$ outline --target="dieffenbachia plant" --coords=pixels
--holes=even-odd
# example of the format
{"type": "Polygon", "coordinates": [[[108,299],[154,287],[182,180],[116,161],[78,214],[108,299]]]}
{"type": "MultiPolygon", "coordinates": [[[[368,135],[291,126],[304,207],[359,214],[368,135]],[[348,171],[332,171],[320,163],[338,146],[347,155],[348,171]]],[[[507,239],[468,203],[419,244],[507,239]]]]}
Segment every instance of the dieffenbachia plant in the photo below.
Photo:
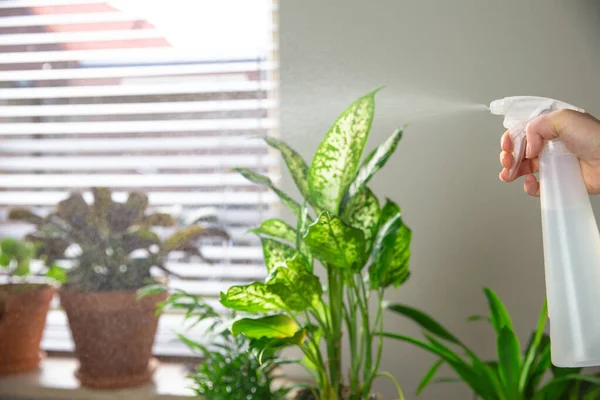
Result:
{"type": "Polygon", "coordinates": [[[353,399],[365,399],[370,395],[373,382],[377,376],[394,376],[379,370],[382,353],[381,332],[383,328],[382,298],[386,288],[402,284],[409,276],[411,230],[403,221],[399,205],[388,199],[382,205],[367,185],[375,173],[383,167],[397,147],[403,132],[399,128],[382,144],[361,160],[374,115],[376,90],[357,100],[339,116],[319,146],[309,167],[299,154],[282,141],[269,137],[264,140],[280,152],[304,200],[297,202],[282,191],[267,177],[245,169],[236,169],[250,181],[270,187],[298,218],[295,228],[278,219],[269,219],[252,231],[261,238],[268,277],[264,282],[257,282],[244,286],[234,286],[221,295],[221,303],[231,309],[248,313],[262,313],[261,317],[239,319],[232,326],[232,333],[242,334],[253,340],[253,349],[259,354],[267,354],[275,349],[296,344],[304,354],[303,364],[315,379],[319,398],[325,400],[339,400],[343,391],[353,399]],[[342,329],[349,340],[349,382],[345,382],[342,367],[342,329]],[[325,269],[326,282],[323,286],[314,270],[315,259],[325,269]],[[370,312],[369,305],[375,301],[375,313],[370,312]],[[322,353],[320,342],[325,342],[326,353],[322,353]]]}
{"type": "Polygon", "coordinates": [[[582,374],[582,368],[560,368],[552,365],[550,355],[550,338],[544,333],[547,317],[547,307],[545,302],[539,316],[537,327],[523,353],[509,315],[504,305],[496,294],[489,289],[484,289],[490,312],[489,316],[472,316],[469,321],[487,321],[492,327],[496,335],[498,360],[490,361],[481,359],[468,347],[428,314],[414,308],[401,304],[386,304],[386,309],[413,320],[423,329],[426,341],[399,334],[385,332],[384,336],[410,343],[436,355],[439,359],[428,371],[418,387],[417,395],[431,383],[461,381],[469,386],[479,400],[595,400],[600,398],[600,377],[582,374]],[[435,378],[442,364],[447,364],[461,378],[435,378]],[[552,374],[551,379],[545,379],[550,370],[552,374]]]}

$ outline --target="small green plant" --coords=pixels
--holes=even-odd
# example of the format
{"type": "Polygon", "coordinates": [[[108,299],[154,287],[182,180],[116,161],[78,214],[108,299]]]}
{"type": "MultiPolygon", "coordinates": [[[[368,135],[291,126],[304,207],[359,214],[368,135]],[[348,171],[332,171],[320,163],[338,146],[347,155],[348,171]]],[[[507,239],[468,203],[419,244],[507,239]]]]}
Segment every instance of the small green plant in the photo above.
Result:
{"type": "Polygon", "coordinates": [[[431,317],[420,310],[401,304],[386,304],[387,309],[412,320],[423,328],[426,341],[394,333],[384,333],[384,336],[413,344],[432,353],[440,358],[427,373],[418,387],[418,394],[432,382],[462,381],[472,389],[477,398],[485,400],[593,400],[600,398],[600,377],[581,374],[581,368],[560,368],[552,366],[550,355],[550,338],[544,334],[547,317],[547,307],[545,302],[539,317],[536,330],[532,335],[523,355],[519,340],[513,329],[511,318],[502,302],[494,292],[489,289],[484,290],[488,301],[490,313],[489,317],[474,316],[468,319],[472,321],[484,320],[489,322],[496,333],[498,359],[493,361],[483,361],[454,335],[431,317]],[[443,378],[436,381],[435,377],[442,364],[450,366],[460,378],[443,378]],[[552,370],[552,378],[548,381],[542,380],[552,370]],[[451,346],[457,347],[459,351],[452,350],[451,346]]]}
{"type": "Polygon", "coordinates": [[[250,181],[270,187],[299,219],[295,228],[278,219],[268,219],[252,232],[260,236],[268,275],[267,281],[232,287],[221,295],[221,303],[230,309],[250,313],[264,313],[268,315],[255,318],[242,318],[232,324],[232,334],[243,335],[252,340],[251,347],[262,357],[274,350],[289,346],[298,346],[304,354],[302,364],[314,378],[317,386],[309,395],[324,400],[371,398],[373,381],[380,375],[396,380],[388,373],[378,370],[382,356],[383,298],[385,289],[403,284],[409,276],[411,231],[402,219],[400,207],[388,199],[382,204],[367,185],[375,173],[384,166],[395,150],[402,136],[402,130],[398,129],[382,144],[361,160],[374,115],[376,90],[357,100],[339,116],[319,146],[309,167],[298,153],[281,141],[270,137],[264,138],[268,145],[280,151],[303,199],[299,203],[275,186],[269,178],[245,169],[236,169],[250,181]],[[350,365],[348,376],[342,369],[342,332],[344,328],[349,341],[350,365]],[[325,270],[326,282],[323,286],[314,271],[316,259],[325,270]],[[369,307],[372,302],[376,308],[373,314],[369,307]],[[312,218],[309,206],[317,217],[312,218]],[[321,343],[326,345],[323,353],[321,343]]]}
{"type": "MultiPolygon", "coordinates": [[[[185,312],[185,320],[191,323],[190,328],[201,322],[211,322],[201,343],[184,334],[178,334],[178,339],[188,346],[191,351],[202,357],[202,361],[188,377],[194,382],[191,387],[197,396],[207,400],[285,400],[290,388],[283,385],[276,386],[276,367],[289,361],[278,358],[276,351],[264,356],[261,363],[254,352],[248,351],[250,342],[245,336],[233,336],[229,329],[231,318],[236,319],[235,313],[226,316],[217,312],[207,303],[199,297],[178,290],[171,294],[168,300],[159,304],[157,313],[161,313],[166,307],[185,312]]],[[[162,285],[144,287],[138,292],[140,297],[166,290],[162,285]]]]}
{"type": "Polygon", "coordinates": [[[163,213],[147,213],[148,199],[146,195],[135,192],[130,193],[126,203],[113,202],[111,190],[104,188],[93,188],[94,199],[93,204],[88,205],[81,194],[73,193],[65,200],[60,202],[54,212],[45,217],[40,216],[27,209],[13,209],[9,214],[10,219],[24,221],[35,225],[38,229],[26,238],[37,246],[36,255],[50,265],[60,260],[68,260],[75,261],[74,266],[67,273],[68,287],[76,290],[92,292],[104,291],[137,290],[152,281],[150,270],[153,266],[172,274],[165,266],[168,255],[173,251],[180,251],[202,257],[196,242],[201,237],[214,237],[229,238],[225,231],[215,228],[205,228],[199,225],[192,225],[177,231],[163,241],[152,228],[157,226],[172,227],[177,223],[171,215],[163,213]]]}
{"type": "MultiPolygon", "coordinates": [[[[7,237],[0,242],[0,270],[4,270],[8,277],[9,283],[32,275],[31,267],[31,261],[36,257],[36,246],[30,242],[7,237]]],[[[64,270],[55,265],[51,265],[44,270],[42,275],[52,279],[60,283],[64,282],[65,276],[64,270]]]]}

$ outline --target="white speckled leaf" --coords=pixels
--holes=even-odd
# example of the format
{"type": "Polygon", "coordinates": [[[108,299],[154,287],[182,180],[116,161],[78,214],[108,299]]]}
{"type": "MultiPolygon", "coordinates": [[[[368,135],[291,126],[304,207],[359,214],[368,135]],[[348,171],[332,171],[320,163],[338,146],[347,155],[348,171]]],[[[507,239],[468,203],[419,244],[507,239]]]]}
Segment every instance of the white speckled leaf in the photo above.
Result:
{"type": "Polygon", "coordinates": [[[297,311],[303,311],[309,308],[320,300],[322,293],[322,286],[318,277],[305,271],[297,270],[287,267],[277,267],[269,276],[266,282],[268,286],[271,286],[274,293],[278,294],[282,301],[291,309],[297,311]]]}
{"type": "Polygon", "coordinates": [[[348,196],[350,199],[358,193],[364,185],[366,185],[368,182],[377,171],[383,167],[394,152],[403,134],[403,129],[397,129],[387,140],[371,152],[359,169],[355,178],[348,190],[348,196]]]}
{"type": "Polygon", "coordinates": [[[264,259],[268,272],[270,272],[277,267],[284,264],[287,260],[292,258],[295,256],[301,257],[301,255],[291,246],[273,239],[261,238],[261,243],[262,243],[264,259]]]}
{"type": "Polygon", "coordinates": [[[316,151],[308,173],[308,183],[310,191],[311,203],[320,208],[334,214],[338,214],[341,201],[345,193],[355,176],[369,133],[374,113],[374,98],[376,90],[358,99],[340,115],[328,132],[316,151]]]}
{"type": "Polygon", "coordinates": [[[361,191],[351,198],[350,202],[345,207],[342,214],[342,220],[350,226],[361,229],[364,234],[366,245],[366,253],[369,253],[371,248],[374,237],[377,232],[380,216],[380,206],[377,198],[368,187],[363,187],[361,191]]]}
{"type": "Polygon", "coordinates": [[[265,137],[264,139],[268,145],[279,150],[297,187],[301,194],[306,199],[310,199],[310,194],[307,178],[308,172],[308,165],[301,156],[284,142],[272,137],[265,137]]]}
{"type": "MultiPolygon", "coordinates": [[[[277,285],[270,285],[260,282],[255,282],[245,286],[231,286],[226,293],[221,292],[221,304],[228,308],[239,311],[243,311],[251,313],[261,313],[282,310],[286,308],[279,295],[273,292],[277,285]]],[[[278,288],[280,293],[285,293],[285,287],[278,288]]]]}
{"type": "Polygon", "coordinates": [[[283,239],[292,243],[296,243],[296,231],[282,220],[273,218],[263,221],[260,227],[251,230],[249,231],[259,235],[265,235],[277,238],[283,239]]]}
{"type": "Polygon", "coordinates": [[[365,255],[365,245],[364,234],[360,229],[354,228],[344,224],[338,217],[332,216],[326,212],[322,212],[316,222],[310,225],[304,240],[309,247],[312,254],[322,262],[335,267],[347,269],[357,269],[361,268],[365,255]]]}

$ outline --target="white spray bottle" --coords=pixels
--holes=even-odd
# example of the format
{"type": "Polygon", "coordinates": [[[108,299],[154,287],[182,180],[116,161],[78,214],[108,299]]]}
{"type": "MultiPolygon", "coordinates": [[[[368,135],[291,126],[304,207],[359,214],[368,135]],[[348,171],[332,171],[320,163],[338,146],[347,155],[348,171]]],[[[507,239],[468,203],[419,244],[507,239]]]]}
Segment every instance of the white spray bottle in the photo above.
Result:
{"type": "MultiPolygon", "coordinates": [[[[539,169],[540,194],[546,285],[550,323],[551,359],[554,365],[562,367],[600,366],[600,235],[583,178],[578,158],[568,150],[561,140],[552,140],[546,142],[540,157],[539,169]]],[[[525,130],[527,123],[540,115],[559,109],[583,110],[563,102],[542,97],[519,96],[497,100],[491,103],[490,108],[493,114],[505,116],[504,127],[509,130],[514,147],[513,155],[516,162],[508,174],[514,178],[523,158],[526,142],[525,130]]]]}

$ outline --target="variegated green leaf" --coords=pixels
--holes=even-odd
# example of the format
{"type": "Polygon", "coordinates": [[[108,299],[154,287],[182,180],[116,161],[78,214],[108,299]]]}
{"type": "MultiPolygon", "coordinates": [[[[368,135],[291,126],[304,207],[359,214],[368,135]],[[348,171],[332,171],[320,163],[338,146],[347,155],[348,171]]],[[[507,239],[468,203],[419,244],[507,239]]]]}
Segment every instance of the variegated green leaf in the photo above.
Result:
{"type": "Polygon", "coordinates": [[[285,263],[285,261],[292,258],[299,253],[291,246],[275,240],[267,238],[261,238],[262,245],[263,249],[263,253],[265,262],[268,272],[270,272],[275,268],[285,263]]]}
{"type": "Polygon", "coordinates": [[[272,291],[278,295],[288,308],[297,311],[303,311],[311,307],[319,302],[322,295],[322,286],[318,277],[311,273],[300,271],[285,267],[278,267],[268,277],[266,283],[272,287],[272,291]]]}
{"type": "Polygon", "coordinates": [[[279,295],[272,292],[275,289],[282,293],[286,293],[286,287],[280,288],[281,284],[268,286],[267,284],[260,282],[255,282],[245,286],[231,286],[226,293],[221,292],[221,304],[228,308],[239,311],[244,311],[250,313],[263,313],[273,311],[277,311],[287,309],[279,295]]]}
{"type": "Polygon", "coordinates": [[[369,269],[369,280],[371,288],[375,289],[379,287],[385,287],[384,283],[388,279],[385,279],[389,272],[396,242],[400,228],[402,225],[401,213],[398,213],[388,220],[380,229],[374,242],[372,254],[372,263],[369,269]]]}
{"type": "Polygon", "coordinates": [[[366,248],[366,253],[370,252],[373,240],[377,232],[380,215],[380,206],[377,198],[368,187],[365,187],[351,199],[344,209],[341,217],[344,222],[351,226],[362,230],[365,238],[366,248]]]}
{"type": "Polygon", "coordinates": [[[244,318],[236,321],[232,324],[231,331],[234,336],[242,333],[249,338],[254,339],[260,339],[264,337],[271,339],[279,339],[293,337],[298,330],[298,326],[293,319],[282,314],[258,318],[244,318]]]}
{"type": "Polygon", "coordinates": [[[374,99],[376,90],[357,100],[340,115],[328,132],[316,151],[308,173],[308,183],[310,191],[311,203],[317,207],[333,214],[338,214],[340,203],[345,193],[355,176],[369,133],[373,119],[375,103],[374,99]]]}
{"type": "Polygon", "coordinates": [[[309,246],[311,253],[325,264],[340,268],[349,269],[360,269],[365,259],[365,245],[364,234],[360,229],[354,228],[344,224],[338,217],[330,215],[325,210],[314,223],[309,226],[304,242],[309,246]]]}
{"type": "Polygon", "coordinates": [[[409,267],[409,263],[411,254],[410,249],[410,245],[412,237],[412,231],[403,222],[399,229],[398,235],[397,235],[391,258],[390,265],[383,275],[381,283],[383,287],[388,287],[391,285],[398,287],[407,280],[410,274],[409,267]]]}
{"type": "Polygon", "coordinates": [[[302,209],[301,215],[298,219],[297,223],[296,236],[296,247],[305,258],[308,262],[310,266],[311,273],[313,269],[313,257],[307,245],[304,243],[303,238],[307,231],[308,227],[311,222],[308,213],[308,204],[306,199],[302,209]]]}
{"type": "Polygon", "coordinates": [[[275,186],[271,180],[271,179],[263,175],[254,172],[244,168],[234,168],[231,169],[238,172],[251,182],[266,186],[273,190],[281,200],[295,215],[299,217],[301,212],[301,205],[294,200],[288,195],[275,186]]]}
{"type": "Polygon", "coordinates": [[[383,226],[388,220],[397,214],[401,212],[401,210],[399,206],[391,200],[386,198],[386,202],[381,211],[380,221],[379,222],[379,226],[383,226]]]}
{"type": "Polygon", "coordinates": [[[395,150],[402,136],[402,129],[397,129],[388,139],[374,150],[360,167],[354,180],[349,187],[347,195],[349,199],[352,199],[368,182],[376,172],[384,166],[395,150]]]}
{"type": "Polygon", "coordinates": [[[249,231],[259,235],[265,235],[277,238],[283,239],[291,243],[296,243],[296,231],[282,220],[273,218],[266,220],[257,228],[251,230],[249,231]]]}
{"type": "Polygon", "coordinates": [[[265,137],[264,139],[268,145],[280,151],[284,160],[297,187],[303,198],[310,199],[310,194],[307,177],[308,173],[308,165],[298,153],[282,141],[272,137],[265,137]]]}

